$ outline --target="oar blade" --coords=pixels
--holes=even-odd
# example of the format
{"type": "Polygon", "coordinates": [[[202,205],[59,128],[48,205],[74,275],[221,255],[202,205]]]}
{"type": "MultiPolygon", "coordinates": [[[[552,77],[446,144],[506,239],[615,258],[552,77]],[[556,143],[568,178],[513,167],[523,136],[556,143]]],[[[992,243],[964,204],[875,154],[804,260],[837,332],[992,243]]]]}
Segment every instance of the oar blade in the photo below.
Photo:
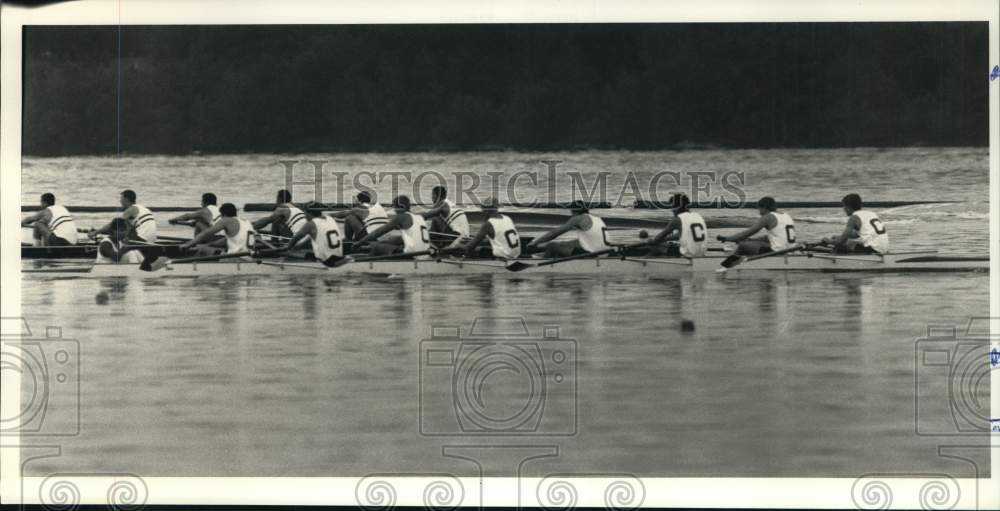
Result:
{"type": "Polygon", "coordinates": [[[733,254],[724,259],[720,264],[724,268],[730,268],[742,262],[745,258],[744,256],[733,254]]]}
{"type": "Polygon", "coordinates": [[[169,265],[171,261],[166,257],[153,256],[153,257],[144,259],[144,260],[140,265],[140,270],[150,272],[157,271],[169,265]]]}
{"type": "Polygon", "coordinates": [[[534,264],[526,263],[519,261],[515,261],[505,266],[507,270],[513,272],[519,272],[535,266],[534,264]]]}
{"type": "Polygon", "coordinates": [[[345,256],[343,257],[334,255],[322,261],[321,261],[324,266],[334,268],[340,267],[345,265],[355,260],[352,256],[345,256]]]}

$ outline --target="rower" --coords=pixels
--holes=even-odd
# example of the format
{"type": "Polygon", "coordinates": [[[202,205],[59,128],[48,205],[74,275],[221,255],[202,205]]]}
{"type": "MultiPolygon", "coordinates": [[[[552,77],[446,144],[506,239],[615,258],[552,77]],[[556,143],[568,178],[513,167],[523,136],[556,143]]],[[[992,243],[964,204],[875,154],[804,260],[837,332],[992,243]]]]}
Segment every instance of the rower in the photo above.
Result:
{"type": "Polygon", "coordinates": [[[22,220],[21,226],[32,226],[35,246],[71,246],[77,244],[77,229],[72,217],[69,212],[64,206],[56,205],[55,195],[51,193],[43,193],[41,197],[41,210],[34,214],[22,220]]]}
{"type": "Polygon", "coordinates": [[[821,243],[827,245],[831,245],[835,251],[840,253],[885,254],[889,252],[889,237],[885,227],[876,213],[862,209],[862,199],[858,194],[852,193],[847,195],[842,199],[843,209],[849,218],[844,230],[839,236],[824,238],[821,243]]]}
{"type": "Polygon", "coordinates": [[[230,254],[252,251],[255,244],[255,231],[251,222],[237,217],[237,207],[231,203],[225,203],[219,208],[221,216],[218,222],[200,233],[193,239],[181,244],[180,249],[185,250],[196,246],[199,256],[230,254]],[[225,249],[213,245],[204,243],[212,240],[216,233],[222,234],[225,238],[225,249]]]}
{"type": "Polygon", "coordinates": [[[486,217],[478,232],[466,246],[466,257],[475,257],[479,244],[484,238],[488,238],[491,246],[492,255],[495,259],[506,260],[516,260],[521,254],[521,242],[515,226],[511,219],[499,212],[499,201],[495,198],[488,198],[482,205],[482,210],[486,217]]]}
{"type": "Polygon", "coordinates": [[[399,252],[409,253],[426,251],[430,249],[429,231],[423,217],[410,212],[411,202],[407,196],[401,195],[393,199],[392,206],[397,214],[385,224],[374,231],[369,233],[357,242],[359,245],[373,241],[371,255],[386,255],[399,252]],[[385,239],[379,239],[386,234],[394,230],[398,230],[401,236],[385,239]]]}
{"type": "Polygon", "coordinates": [[[136,247],[128,246],[126,242],[130,240],[133,229],[129,222],[123,218],[115,218],[108,225],[108,230],[106,235],[101,236],[97,249],[96,263],[105,264],[141,264],[145,259],[142,253],[136,247]]]}
{"type": "Polygon", "coordinates": [[[675,257],[680,256],[689,258],[706,256],[707,250],[708,229],[702,216],[689,210],[690,200],[685,193],[676,193],[672,199],[672,210],[674,217],[665,229],[649,241],[650,249],[646,255],[675,257]],[[676,243],[664,244],[669,241],[673,241],[676,243]]]}
{"type": "Polygon", "coordinates": [[[452,238],[446,246],[457,246],[466,243],[470,238],[470,229],[465,210],[447,198],[447,189],[443,186],[435,186],[432,191],[432,199],[434,204],[432,208],[422,213],[423,218],[431,221],[430,229],[433,234],[444,234],[452,238]]]}
{"type": "Polygon", "coordinates": [[[253,229],[258,231],[271,224],[271,235],[284,238],[290,238],[300,229],[305,225],[306,218],[303,212],[296,206],[292,202],[292,195],[290,191],[286,190],[278,190],[276,198],[276,206],[273,212],[269,215],[252,223],[253,229]]]}
{"type": "Polygon", "coordinates": [[[572,230],[576,233],[577,239],[566,241],[549,243],[545,246],[544,257],[549,258],[559,258],[579,254],[596,252],[610,248],[610,244],[607,239],[607,229],[603,220],[596,216],[589,213],[589,209],[583,201],[575,201],[570,206],[572,216],[565,224],[535,239],[528,244],[528,248],[534,248],[572,230]]]}
{"type": "Polygon", "coordinates": [[[313,254],[317,261],[326,261],[333,257],[338,258],[343,257],[343,238],[341,230],[336,220],[329,216],[325,216],[318,205],[311,204],[306,207],[305,212],[308,220],[302,228],[294,234],[287,246],[286,251],[294,248],[299,242],[308,237],[311,242],[313,254]]]}
{"type": "MultiPolygon", "coordinates": [[[[119,217],[124,219],[130,223],[131,229],[127,239],[131,241],[139,241],[149,243],[155,243],[157,239],[157,224],[151,211],[146,207],[136,203],[137,199],[136,193],[132,190],[124,190],[120,196],[120,201],[123,211],[119,217]]],[[[111,228],[111,223],[95,231],[91,230],[87,236],[94,240],[99,234],[110,234],[111,228]]]]}
{"type": "Polygon", "coordinates": [[[371,192],[363,191],[357,194],[355,206],[350,210],[329,214],[332,218],[343,219],[345,239],[358,240],[388,223],[388,215],[383,207],[372,199],[371,192]]]}
{"type": "Polygon", "coordinates": [[[716,236],[720,242],[739,242],[735,255],[756,255],[790,248],[796,241],[793,218],[786,213],[778,211],[776,201],[771,197],[762,197],[757,204],[760,217],[752,226],[736,234],[728,236],[716,236]],[[749,237],[764,229],[765,235],[754,238],[749,237]]]}
{"type": "Polygon", "coordinates": [[[194,228],[194,234],[196,235],[212,226],[221,218],[216,195],[212,193],[204,193],[201,199],[201,208],[193,212],[183,214],[168,220],[168,223],[172,225],[187,225],[194,228]]]}

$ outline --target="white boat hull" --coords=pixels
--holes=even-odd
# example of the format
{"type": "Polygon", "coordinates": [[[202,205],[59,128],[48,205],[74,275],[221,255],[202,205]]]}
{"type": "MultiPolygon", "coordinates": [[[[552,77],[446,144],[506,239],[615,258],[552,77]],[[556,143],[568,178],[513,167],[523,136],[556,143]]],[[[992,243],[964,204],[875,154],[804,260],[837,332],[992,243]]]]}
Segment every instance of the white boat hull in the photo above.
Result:
{"type": "MultiPolygon", "coordinates": [[[[424,260],[354,262],[335,268],[328,268],[318,263],[266,260],[260,263],[253,261],[238,261],[171,264],[160,270],[151,272],[141,271],[137,265],[95,264],[46,262],[27,264],[22,268],[22,273],[86,277],[131,277],[142,278],[247,275],[314,275],[329,276],[341,274],[420,275],[449,275],[494,274],[513,276],[535,274],[614,275],[644,275],[670,277],[721,271],[722,255],[702,258],[603,258],[574,260],[547,266],[534,266],[518,272],[508,271],[500,261],[424,260]]],[[[989,271],[988,258],[953,258],[937,257],[934,252],[913,252],[883,255],[833,256],[824,254],[775,256],[746,262],[724,271],[731,273],[774,271],[872,272],[989,271]]],[[[534,264],[544,260],[521,260],[534,264]]]]}

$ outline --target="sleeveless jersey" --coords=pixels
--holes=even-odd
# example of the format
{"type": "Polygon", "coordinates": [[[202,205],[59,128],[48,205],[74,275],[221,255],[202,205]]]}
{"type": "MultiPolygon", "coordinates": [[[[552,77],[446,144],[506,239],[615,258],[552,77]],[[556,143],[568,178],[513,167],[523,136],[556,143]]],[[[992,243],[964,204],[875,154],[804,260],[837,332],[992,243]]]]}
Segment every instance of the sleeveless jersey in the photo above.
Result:
{"type": "Polygon", "coordinates": [[[428,250],[430,248],[429,237],[429,231],[422,216],[407,212],[399,213],[399,215],[408,214],[412,220],[412,224],[409,228],[399,229],[402,238],[404,253],[409,253],[428,250]]]}
{"type": "Polygon", "coordinates": [[[289,215],[285,222],[293,234],[301,229],[305,224],[307,220],[304,213],[297,207],[290,203],[280,206],[289,209],[289,215]]]}
{"type": "Polygon", "coordinates": [[[443,200],[449,207],[449,214],[445,220],[450,228],[462,237],[470,237],[470,228],[465,210],[461,208],[451,201],[447,199],[443,200]]]}
{"type": "Polygon", "coordinates": [[[219,221],[221,217],[221,214],[217,205],[209,205],[204,208],[210,212],[211,218],[209,225],[213,225],[219,221]]]}
{"type": "Polygon", "coordinates": [[[521,243],[515,226],[511,219],[505,215],[501,215],[500,218],[489,218],[488,221],[493,229],[493,236],[488,236],[491,246],[493,256],[499,259],[512,260],[516,259],[520,256],[521,250],[521,243]]]}
{"type": "Polygon", "coordinates": [[[594,252],[610,248],[606,241],[605,235],[606,227],[602,219],[590,214],[586,215],[590,217],[592,225],[587,231],[577,230],[577,239],[582,249],[588,252],[594,252]]]}
{"type": "Polygon", "coordinates": [[[143,240],[149,242],[155,242],[157,238],[157,225],[154,217],[151,211],[144,206],[137,204],[132,205],[138,212],[133,222],[133,227],[135,234],[143,240]]]}
{"type": "Polygon", "coordinates": [[[103,237],[98,243],[98,248],[95,262],[101,264],[139,264],[143,262],[144,258],[139,250],[129,250],[123,255],[117,263],[112,259],[105,257],[101,252],[102,246],[109,245],[114,248],[116,252],[120,250],[121,243],[116,243],[107,237],[103,237]]]}
{"type": "Polygon", "coordinates": [[[388,216],[381,204],[362,204],[362,206],[369,211],[362,224],[369,235],[388,223],[388,216]]]}
{"type": "Polygon", "coordinates": [[[253,236],[254,232],[252,224],[248,221],[243,219],[236,219],[239,223],[239,228],[236,234],[232,236],[229,235],[227,229],[223,231],[225,235],[227,248],[226,253],[231,254],[241,252],[245,252],[251,250],[254,244],[254,240],[253,236]]]}
{"type": "Polygon", "coordinates": [[[333,256],[343,257],[343,249],[342,234],[340,228],[335,219],[328,217],[318,217],[311,220],[315,226],[316,231],[315,236],[311,238],[313,254],[317,260],[323,261],[333,256]]]}
{"type": "Polygon", "coordinates": [[[889,237],[885,227],[874,212],[864,210],[854,211],[853,215],[859,219],[861,225],[858,234],[864,245],[871,248],[882,255],[889,251],[889,237]]]}
{"type": "Polygon", "coordinates": [[[774,211],[769,213],[775,218],[777,222],[774,228],[767,229],[767,238],[769,242],[771,250],[776,251],[788,248],[796,242],[794,227],[794,222],[788,213],[774,211]]]}
{"type": "Polygon", "coordinates": [[[707,250],[707,229],[706,224],[703,218],[700,214],[687,211],[676,216],[681,222],[679,242],[679,250],[681,255],[685,257],[705,257],[707,250]]]}
{"type": "Polygon", "coordinates": [[[51,218],[47,226],[54,235],[65,240],[74,245],[77,243],[77,229],[73,220],[70,214],[66,208],[60,205],[52,205],[47,208],[50,214],[51,218]]]}

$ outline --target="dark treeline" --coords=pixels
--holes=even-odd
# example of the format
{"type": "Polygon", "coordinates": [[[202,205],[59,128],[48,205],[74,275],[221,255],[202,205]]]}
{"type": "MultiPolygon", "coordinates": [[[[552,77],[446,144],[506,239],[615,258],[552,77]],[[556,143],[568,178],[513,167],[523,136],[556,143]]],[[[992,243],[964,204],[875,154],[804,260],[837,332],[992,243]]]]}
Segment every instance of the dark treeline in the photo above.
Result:
{"type": "Polygon", "coordinates": [[[710,145],[730,147],[954,146],[987,145],[988,39],[986,23],[841,23],[829,24],[470,25],[170,27],[89,27],[29,27],[25,32],[23,152],[36,155],[130,153],[384,151],[508,149],[543,150],[598,148],[643,150],[710,145]]]}

